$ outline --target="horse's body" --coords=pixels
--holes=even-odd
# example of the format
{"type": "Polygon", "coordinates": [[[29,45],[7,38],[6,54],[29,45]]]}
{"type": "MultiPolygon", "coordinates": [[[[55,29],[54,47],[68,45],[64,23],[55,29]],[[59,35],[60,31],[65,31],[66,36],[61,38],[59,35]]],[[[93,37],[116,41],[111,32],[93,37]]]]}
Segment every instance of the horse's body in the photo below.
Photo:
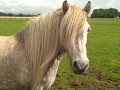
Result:
{"type": "MultiPolygon", "coordinates": [[[[31,75],[31,68],[29,62],[28,62],[26,57],[25,55],[25,51],[22,45],[18,42],[14,36],[5,37],[1,36],[0,37],[0,43],[3,43],[1,44],[0,45],[0,82],[1,80],[0,85],[0,90],[30,90],[31,86],[30,88],[32,76],[31,75]],[[4,49],[3,47],[4,45],[4,49]]],[[[51,63],[48,69],[46,74],[44,76],[42,80],[41,86],[37,87],[38,89],[39,90],[45,89],[46,88],[50,86],[54,82],[58,68],[62,55],[60,54],[58,54],[55,59],[51,63]]]]}
{"type": "Polygon", "coordinates": [[[19,88],[21,90],[22,90],[23,87],[26,88],[29,86],[31,80],[30,67],[30,66],[27,60],[25,55],[25,51],[22,45],[19,45],[21,44],[17,42],[15,37],[13,36],[9,36],[11,37],[0,37],[0,90],[4,90],[3,89],[7,90],[11,89],[9,90],[17,90],[19,88]]]}
{"type": "Polygon", "coordinates": [[[90,1],[82,11],[79,7],[73,6],[69,6],[66,1],[63,4],[63,8],[57,9],[57,10],[47,14],[44,14],[31,21],[30,22],[22,31],[12,36],[7,37],[1,36],[0,39],[0,90],[41,90],[49,88],[51,86],[55,79],[58,68],[60,61],[60,60],[66,50],[69,53],[72,60],[72,66],[76,73],[80,73],[81,74],[87,69],[89,64],[87,63],[89,62],[86,53],[86,46],[85,48],[86,42],[87,30],[89,29],[89,25],[86,21],[87,15],[89,13],[90,9],[90,1]]]}

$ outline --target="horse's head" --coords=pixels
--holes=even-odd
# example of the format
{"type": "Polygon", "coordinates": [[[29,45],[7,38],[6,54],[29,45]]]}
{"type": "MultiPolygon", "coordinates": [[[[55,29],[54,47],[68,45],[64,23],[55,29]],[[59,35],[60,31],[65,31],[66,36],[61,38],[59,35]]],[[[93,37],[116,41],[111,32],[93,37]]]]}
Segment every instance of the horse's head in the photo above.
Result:
{"type": "Polygon", "coordinates": [[[91,31],[90,26],[87,21],[87,17],[90,11],[91,7],[91,2],[89,1],[85,7],[84,9],[80,9],[79,7],[73,6],[68,4],[66,0],[63,4],[63,12],[65,15],[63,19],[64,25],[62,25],[62,30],[63,30],[62,34],[65,36],[63,36],[64,40],[63,38],[64,45],[63,45],[66,51],[68,51],[68,52],[70,56],[71,57],[73,70],[75,71],[75,73],[79,74],[83,74],[85,70],[86,71],[88,69],[89,65],[89,61],[87,57],[86,51],[87,35],[88,31],[91,31]]]}

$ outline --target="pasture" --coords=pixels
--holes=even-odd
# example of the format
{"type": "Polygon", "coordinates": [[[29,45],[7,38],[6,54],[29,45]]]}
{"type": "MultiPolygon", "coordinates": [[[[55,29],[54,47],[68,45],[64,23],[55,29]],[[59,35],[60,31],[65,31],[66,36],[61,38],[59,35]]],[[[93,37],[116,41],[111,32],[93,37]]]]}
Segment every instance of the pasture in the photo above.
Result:
{"type": "MultiPolygon", "coordinates": [[[[89,19],[88,21],[91,26],[92,31],[90,31],[88,35],[87,52],[88,57],[90,61],[90,65],[89,69],[85,74],[84,76],[81,76],[74,74],[71,68],[69,59],[70,59],[68,54],[66,53],[60,65],[55,83],[54,84],[50,89],[51,90],[120,90],[120,19],[89,19]]],[[[4,35],[7,36],[15,34],[17,32],[23,28],[27,23],[28,19],[2,19],[4,18],[0,19],[0,35],[4,35]]]]}

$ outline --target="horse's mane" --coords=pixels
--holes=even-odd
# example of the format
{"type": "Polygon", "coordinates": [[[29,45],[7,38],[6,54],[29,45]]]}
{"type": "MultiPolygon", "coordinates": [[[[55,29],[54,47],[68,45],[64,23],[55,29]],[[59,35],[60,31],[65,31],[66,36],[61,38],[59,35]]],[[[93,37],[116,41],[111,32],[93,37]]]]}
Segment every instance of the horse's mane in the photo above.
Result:
{"type": "Polygon", "coordinates": [[[63,13],[62,8],[52,11],[52,12],[41,15],[38,17],[30,21],[26,27],[20,32],[16,34],[16,37],[19,43],[23,44],[26,53],[26,57],[30,62],[32,69],[32,89],[35,90],[35,87],[41,83],[42,78],[46,71],[52,59],[56,57],[59,52],[63,50],[66,44],[67,45],[71,39],[73,42],[75,38],[77,33],[80,32],[86,18],[86,14],[83,10],[78,7],[70,5],[68,10],[66,14],[63,13]]]}

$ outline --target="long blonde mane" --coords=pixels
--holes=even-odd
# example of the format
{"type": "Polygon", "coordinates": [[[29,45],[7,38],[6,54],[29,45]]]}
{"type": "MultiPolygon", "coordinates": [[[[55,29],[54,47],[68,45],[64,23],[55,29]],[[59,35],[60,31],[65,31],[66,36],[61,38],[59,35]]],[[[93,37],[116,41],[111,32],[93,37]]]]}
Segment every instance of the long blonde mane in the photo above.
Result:
{"type": "Polygon", "coordinates": [[[69,8],[69,9],[65,15],[64,14],[61,8],[49,13],[44,14],[30,21],[26,27],[20,32],[16,34],[16,37],[20,44],[21,43],[22,43],[25,49],[26,54],[26,58],[29,60],[32,70],[32,90],[35,90],[36,86],[40,85],[42,78],[46,71],[51,61],[56,57],[59,52],[65,49],[65,45],[68,45],[71,40],[74,41],[75,38],[79,31],[80,32],[82,29],[82,25],[83,27],[86,18],[86,14],[83,10],[78,7],[70,5],[69,8]]]}

